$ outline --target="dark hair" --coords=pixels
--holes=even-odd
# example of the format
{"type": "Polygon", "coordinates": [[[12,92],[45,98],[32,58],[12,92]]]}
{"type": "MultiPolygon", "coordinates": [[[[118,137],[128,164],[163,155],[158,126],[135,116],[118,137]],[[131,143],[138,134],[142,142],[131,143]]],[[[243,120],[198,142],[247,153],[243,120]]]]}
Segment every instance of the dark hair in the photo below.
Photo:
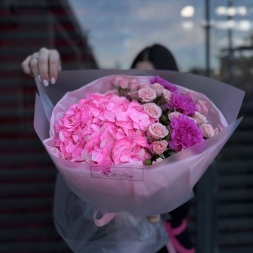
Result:
{"type": "Polygon", "coordinates": [[[180,71],[179,70],[176,61],[174,57],[170,51],[165,47],[161,45],[157,44],[152,45],[154,46],[148,47],[147,47],[140,52],[136,57],[133,62],[131,66],[131,68],[135,68],[136,63],[143,61],[149,61],[154,65],[155,69],[164,70],[180,71]]]}

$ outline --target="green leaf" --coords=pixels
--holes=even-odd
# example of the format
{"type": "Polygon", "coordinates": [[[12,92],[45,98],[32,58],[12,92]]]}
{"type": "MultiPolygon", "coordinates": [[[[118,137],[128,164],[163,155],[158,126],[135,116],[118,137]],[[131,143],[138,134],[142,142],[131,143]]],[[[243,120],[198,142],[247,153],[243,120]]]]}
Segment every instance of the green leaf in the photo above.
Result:
{"type": "Polygon", "coordinates": [[[165,158],[164,154],[160,154],[159,156],[163,159],[165,159],[165,158]]]}
{"type": "Polygon", "coordinates": [[[144,164],[147,165],[151,165],[152,163],[153,162],[149,159],[145,160],[144,164]]]}

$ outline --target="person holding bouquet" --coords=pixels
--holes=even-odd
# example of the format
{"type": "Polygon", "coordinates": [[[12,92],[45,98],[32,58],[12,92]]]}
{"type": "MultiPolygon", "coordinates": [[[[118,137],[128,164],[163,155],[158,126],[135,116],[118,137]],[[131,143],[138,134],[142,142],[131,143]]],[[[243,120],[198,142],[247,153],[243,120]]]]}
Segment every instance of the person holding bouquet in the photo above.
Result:
{"type": "MultiPolygon", "coordinates": [[[[39,92],[36,96],[34,122],[34,128],[45,148],[61,175],[57,177],[54,205],[54,220],[57,231],[74,252],[119,252],[123,253],[162,252],[195,252],[194,248],[183,240],[187,235],[187,224],[185,217],[188,211],[187,204],[182,205],[193,196],[193,188],[242,120],[237,118],[245,92],[211,79],[190,74],[170,71],[94,70],[64,71],[59,76],[57,88],[44,88],[50,84],[55,84],[61,66],[59,53],[55,50],[50,50],[43,48],[39,52],[27,57],[22,66],[25,72],[35,77],[36,84],[39,92]],[[170,212],[165,219],[171,222],[159,222],[159,214],[170,212]],[[167,231],[175,247],[169,247],[167,231]]],[[[152,59],[152,47],[141,53],[133,63],[134,68],[143,69],[170,68],[163,59],[169,52],[161,46],[155,45],[157,56],[152,59]],[[165,64],[159,67],[154,59],[165,64]]]]}
{"type": "MultiPolygon", "coordinates": [[[[45,86],[56,83],[59,69],[61,71],[61,63],[60,56],[57,50],[50,50],[43,48],[32,55],[27,57],[22,64],[22,67],[25,73],[34,76],[34,77],[39,76],[42,84],[45,86]]],[[[166,228],[174,246],[178,253],[194,253],[195,251],[192,244],[187,226],[187,220],[186,218],[188,214],[190,206],[190,200],[184,204],[169,213],[166,223],[166,228]]],[[[156,44],[142,50],[133,61],[131,68],[146,70],[166,70],[179,71],[175,60],[171,52],[166,48],[161,45],[156,44]]],[[[155,222],[159,220],[161,216],[157,215],[158,216],[149,216],[148,218],[150,222],[155,222]]],[[[168,252],[166,247],[163,247],[158,253],[168,252]]]]}

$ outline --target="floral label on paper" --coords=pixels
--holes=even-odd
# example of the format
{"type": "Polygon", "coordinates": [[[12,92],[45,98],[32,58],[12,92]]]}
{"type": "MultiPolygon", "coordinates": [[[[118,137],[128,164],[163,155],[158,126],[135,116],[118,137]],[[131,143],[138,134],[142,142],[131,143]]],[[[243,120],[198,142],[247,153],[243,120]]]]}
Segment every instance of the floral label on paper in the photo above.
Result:
{"type": "Polygon", "coordinates": [[[96,178],[108,179],[117,180],[124,180],[139,181],[143,181],[144,173],[144,172],[143,168],[138,168],[120,167],[100,166],[90,166],[91,176],[91,177],[96,178]]]}

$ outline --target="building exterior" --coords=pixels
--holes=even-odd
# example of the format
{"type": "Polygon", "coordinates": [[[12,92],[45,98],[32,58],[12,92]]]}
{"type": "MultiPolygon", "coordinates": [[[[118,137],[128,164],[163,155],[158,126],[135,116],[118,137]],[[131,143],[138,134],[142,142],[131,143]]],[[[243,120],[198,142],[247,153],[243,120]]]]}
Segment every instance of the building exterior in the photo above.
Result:
{"type": "Polygon", "coordinates": [[[0,252],[22,252],[26,253],[35,252],[71,252],[54,229],[52,209],[56,169],[41,144],[33,128],[33,113],[36,88],[33,78],[24,74],[21,68],[21,62],[29,55],[37,51],[42,47],[57,48],[61,55],[64,69],[98,68],[88,41],[87,34],[81,29],[66,0],[57,0],[53,1],[41,0],[32,1],[24,0],[1,0],[0,5],[0,28],[1,32],[0,43],[0,153],[0,252]]]}

